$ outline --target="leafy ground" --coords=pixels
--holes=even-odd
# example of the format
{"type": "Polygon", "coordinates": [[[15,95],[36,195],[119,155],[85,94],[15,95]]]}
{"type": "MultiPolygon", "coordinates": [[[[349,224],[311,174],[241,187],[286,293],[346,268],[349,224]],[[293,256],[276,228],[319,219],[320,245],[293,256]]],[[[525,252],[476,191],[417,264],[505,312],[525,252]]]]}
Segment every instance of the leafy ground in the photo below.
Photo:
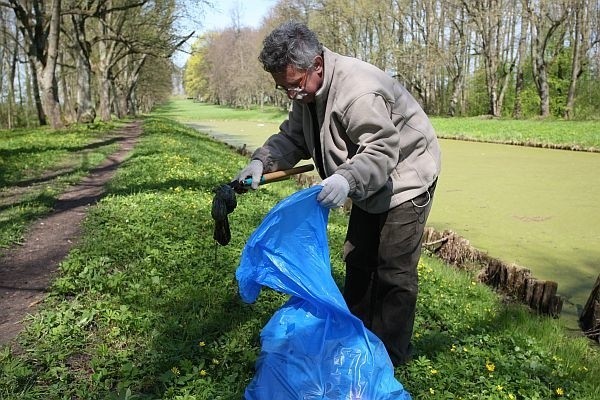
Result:
{"type": "MultiPolygon", "coordinates": [[[[248,161],[214,140],[166,119],[157,117],[146,120],[143,138],[108,188],[108,195],[89,213],[81,243],[61,265],[60,273],[39,313],[28,318],[28,328],[18,339],[23,352],[15,353],[7,346],[0,351],[0,399],[239,399],[253,374],[254,364],[259,351],[258,331],[286,298],[271,291],[264,291],[255,305],[245,305],[238,299],[234,273],[245,240],[277,201],[297,190],[293,182],[281,182],[238,197],[238,206],[230,217],[233,238],[227,247],[216,247],[212,238],[213,222],[210,215],[213,187],[229,180],[248,161]]],[[[456,271],[425,255],[419,267],[421,285],[415,339],[418,357],[410,364],[396,370],[397,376],[416,399],[594,399],[600,397],[600,354],[586,339],[567,337],[556,321],[533,316],[521,308],[504,304],[494,293],[478,283],[469,273],[456,271]]],[[[343,270],[340,252],[347,215],[332,211],[328,227],[334,278],[341,283],[343,270]]]]}

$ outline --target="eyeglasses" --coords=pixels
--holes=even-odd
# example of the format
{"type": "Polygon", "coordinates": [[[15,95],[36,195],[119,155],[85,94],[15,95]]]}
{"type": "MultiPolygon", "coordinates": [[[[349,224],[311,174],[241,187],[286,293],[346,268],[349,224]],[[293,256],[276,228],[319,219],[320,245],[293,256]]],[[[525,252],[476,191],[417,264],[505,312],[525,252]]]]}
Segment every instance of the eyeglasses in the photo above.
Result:
{"type": "Polygon", "coordinates": [[[295,100],[301,100],[308,94],[304,91],[309,72],[311,68],[306,70],[306,71],[298,87],[289,88],[276,84],[275,87],[277,90],[284,91],[290,99],[295,100]]]}

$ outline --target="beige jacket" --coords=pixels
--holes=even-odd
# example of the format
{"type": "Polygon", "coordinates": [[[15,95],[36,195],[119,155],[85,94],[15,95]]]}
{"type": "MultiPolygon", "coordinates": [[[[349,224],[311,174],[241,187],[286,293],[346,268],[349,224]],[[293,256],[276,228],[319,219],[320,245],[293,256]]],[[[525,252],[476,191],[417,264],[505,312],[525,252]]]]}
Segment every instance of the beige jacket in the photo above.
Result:
{"type": "Polygon", "coordinates": [[[370,213],[384,212],[425,192],[439,175],[441,156],[438,142],[428,118],[417,102],[400,83],[375,66],[354,58],[346,57],[324,49],[324,82],[316,96],[316,111],[318,120],[321,160],[316,160],[315,143],[315,131],[310,111],[307,105],[294,101],[288,119],[281,124],[279,133],[270,137],[263,146],[255,151],[252,158],[261,160],[268,171],[290,168],[302,159],[312,158],[323,168],[318,172],[324,177],[337,173],[345,177],[350,185],[349,196],[355,205],[370,213]]]}

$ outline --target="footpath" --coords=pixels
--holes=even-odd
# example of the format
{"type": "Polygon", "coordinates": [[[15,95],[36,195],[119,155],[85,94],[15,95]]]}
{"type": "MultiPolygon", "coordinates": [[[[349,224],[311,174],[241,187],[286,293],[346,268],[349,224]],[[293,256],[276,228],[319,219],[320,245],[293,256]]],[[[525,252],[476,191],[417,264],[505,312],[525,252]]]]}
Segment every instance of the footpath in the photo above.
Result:
{"type": "Polygon", "coordinates": [[[52,213],[36,221],[29,229],[22,244],[10,248],[0,259],[0,346],[10,343],[22,329],[27,315],[34,313],[38,304],[44,300],[49,286],[56,273],[59,264],[78,241],[81,233],[81,225],[90,206],[92,206],[104,196],[105,192],[104,186],[114,175],[117,169],[128,157],[142,132],[142,121],[135,121],[114,132],[116,140],[119,144],[118,150],[109,156],[104,162],[94,169],[76,185],[72,186],[58,198],[52,213]]]}

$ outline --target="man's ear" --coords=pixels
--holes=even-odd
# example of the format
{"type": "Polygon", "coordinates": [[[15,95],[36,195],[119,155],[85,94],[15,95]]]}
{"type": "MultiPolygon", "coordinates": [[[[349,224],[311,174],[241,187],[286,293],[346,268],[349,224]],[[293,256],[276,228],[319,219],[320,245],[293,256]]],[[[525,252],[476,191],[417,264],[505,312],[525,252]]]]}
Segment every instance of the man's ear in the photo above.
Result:
{"type": "Polygon", "coordinates": [[[315,57],[313,66],[313,70],[319,74],[323,72],[323,66],[324,62],[323,57],[319,55],[315,57]]]}

